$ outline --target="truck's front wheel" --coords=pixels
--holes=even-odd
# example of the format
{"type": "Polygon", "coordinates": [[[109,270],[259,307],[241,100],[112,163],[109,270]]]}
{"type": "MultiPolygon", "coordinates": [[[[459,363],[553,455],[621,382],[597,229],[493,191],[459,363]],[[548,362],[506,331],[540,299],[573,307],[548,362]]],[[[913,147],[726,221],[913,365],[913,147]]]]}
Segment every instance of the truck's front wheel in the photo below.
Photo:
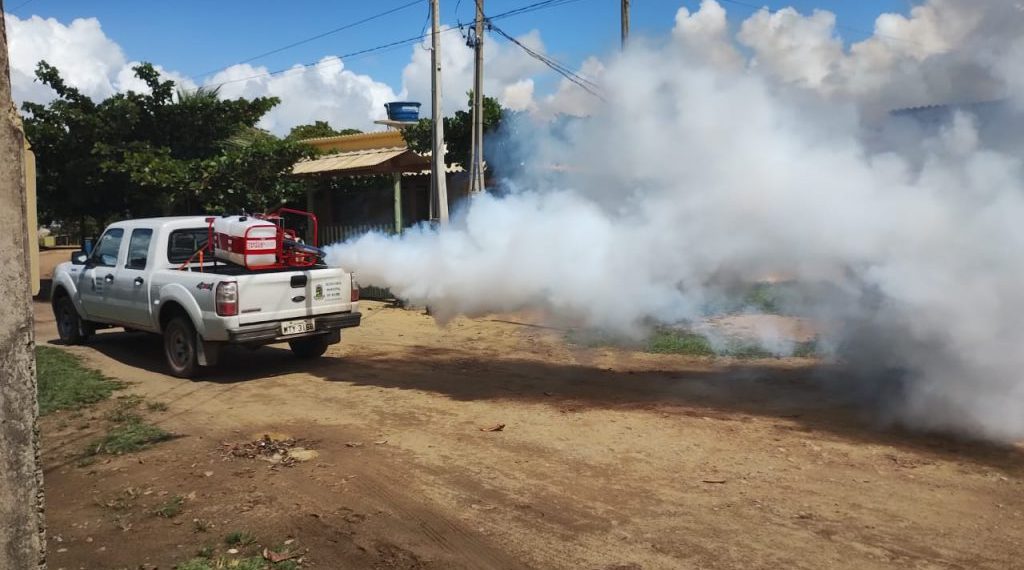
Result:
{"type": "Polygon", "coordinates": [[[190,378],[194,376],[198,368],[197,343],[197,334],[191,322],[187,317],[177,316],[168,323],[163,331],[165,356],[172,375],[183,378],[190,378]]]}
{"type": "Polygon", "coordinates": [[[54,312],[60,340],[67,345],[76,345],[83,344],[92,333],[92,326],[81,318],[71,299],[65,295],[58,299],[54,304],[54,312]]]}
{"type": "Polygon", "coordinates": [[[326,351],[329,344],[329,340],[327,335],[320,335],[294,340],[289,342],[290,347],[295,356],[305,359],[310,359],[322,356],[326,351]]]}

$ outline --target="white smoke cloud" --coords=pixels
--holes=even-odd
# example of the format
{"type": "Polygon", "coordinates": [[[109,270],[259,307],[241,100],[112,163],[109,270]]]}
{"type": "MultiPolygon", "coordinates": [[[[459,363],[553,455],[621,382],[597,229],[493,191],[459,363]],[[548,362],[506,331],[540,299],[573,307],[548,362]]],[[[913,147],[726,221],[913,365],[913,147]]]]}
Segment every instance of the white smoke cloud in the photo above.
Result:
{"type": "Polygon", "coordinates": [[[971,3],[935,0],[915,9],[910,18],[884,17],[879,28],[920,35],[920,46],[891,48],[880,40],[867,40],[844,52],[833,42],[830,17],[758,14],[741,27],[757,64],[725,70],[698,63],[692,51],[637,46],[605,67],[603,87],[608,103],[594,108],[591,117],[538,133],[535,127],[507,142],[529,168],[506,186],[507,194],[476,197],[447,229],[416,229],[400,237],[370,235],[330,248],[328,261],[355,271],[363,283],[387,286],[400,297],[428,305],[439,318],[541,307],[560,317],[595,328],[636,335],[655,323],[697,322],[737,282],[749,282],[767,274],[788,274],[803,283],[830,283],[793,306],[820,323],[823,345],[861,375],[894,421],[928,429],[950,430],[1003,441],[1024,438],[1024,358],[1021,354],[1024,269],[1024,158],[988,139],[992,124],[1009,125],[1019,138],[1021,115],[1004,108],[994,114],[960,112],[928,128],[865,132],[859,91],[872,104],[891,99],[905,80],[931,78],[911,96],[950,97],[974,93],[980,76],[1005,95],[1019,95],[1003,78],[1020,64],[1004,58],[1017,52],[1023,21],[999,22],[1013,15],[996,6],[951,25],[948,21],[971,3]],[[864,82],[869,55],[883,64],[864,82]],[[803,54],[793,39],[809,42],[803,54]],[[774,30],[797,30],[785,39],[774,30]]]}
{"type": "MultiPolygon", "coordinates": [[[[537,111],[540,116],[549,118],[559,115],[578,117],[588,116],[596,110],[600,102],[599,98],[568,79],[563,77],[559,82],[555,92],[545,97],[539,102],[537,111]]],[[[604,75],[605,65],[599,58],[593,56],[588,58],[581,64],[580,69],[576,71],[577,75],[590,82],[599,82],[604,75]]]]}

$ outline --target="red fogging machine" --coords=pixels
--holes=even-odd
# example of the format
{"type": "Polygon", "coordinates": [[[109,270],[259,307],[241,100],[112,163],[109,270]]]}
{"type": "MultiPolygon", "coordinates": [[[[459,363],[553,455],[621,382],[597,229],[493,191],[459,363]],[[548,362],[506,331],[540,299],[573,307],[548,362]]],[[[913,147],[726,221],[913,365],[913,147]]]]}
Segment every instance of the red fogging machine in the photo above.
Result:
{"type": "Polygon", "coordinates": [[[206,244],[194,253],[179,269],[186,269],[198,257],[200,271],[206,255],[241,266],[248,270],[260,270],[310,267],[318,263],[325,255],[317,246],[318,222],[316,216],[309,212],[288,208],[280,208],[267,214],[256,214],[226,215],[206,218],[208,233],[206,244]],[[294,229],[285,227],[285,215],[301,216],[307,218],[312,227],[312,245],[303,243],[294,229]]]}

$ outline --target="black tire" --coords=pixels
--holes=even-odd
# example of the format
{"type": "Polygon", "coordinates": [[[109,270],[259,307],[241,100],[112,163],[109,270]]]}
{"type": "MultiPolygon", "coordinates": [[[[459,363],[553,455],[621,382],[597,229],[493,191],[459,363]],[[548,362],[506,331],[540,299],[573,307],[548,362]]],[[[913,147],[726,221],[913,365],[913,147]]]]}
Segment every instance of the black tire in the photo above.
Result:
{"type": "Polygon", "coordinates": [[[327,335],[320,335],[289,341],[289,346],[296,357],[303,359],[310,359],[322,356],[326,351],[329,345],[327,335]]]}
{"type": "Polygon", "coordinates": [[[185,316],[178,316],[171,319],[164,329],[163,333],[165,358],[172,375],[182,378],[193,378],[199,370],[198,359],[197,333],[190,319],[185,316]]]}
{"type": "Polygon", "coordinates": [[[93,331],[92,325],[80,317],[71,299],[66,295],[61,297],[54,302],[53,308],[60,340],[67,345],[80,345],[86,342],[93,331]]]}

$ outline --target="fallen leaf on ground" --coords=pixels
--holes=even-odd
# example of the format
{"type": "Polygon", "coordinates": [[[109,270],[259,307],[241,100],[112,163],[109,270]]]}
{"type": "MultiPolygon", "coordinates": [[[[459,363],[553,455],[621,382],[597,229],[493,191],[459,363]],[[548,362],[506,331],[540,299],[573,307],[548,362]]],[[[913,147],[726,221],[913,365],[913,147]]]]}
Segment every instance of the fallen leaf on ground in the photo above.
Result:
{"type": "Polygon", "coordinates": [[[493,426],[484,428],[480,428],[479,427],[480,431],[489,432],[497,432],[502,431],[505,427],[505,423],[498,423],[493,426]]]}
{"type": "Polygon", "coordinates": [[[264,547],[262,554],[265,559],[275,564],[298,557],[300,553],[278,553],[265,548],[264,547]]]}

